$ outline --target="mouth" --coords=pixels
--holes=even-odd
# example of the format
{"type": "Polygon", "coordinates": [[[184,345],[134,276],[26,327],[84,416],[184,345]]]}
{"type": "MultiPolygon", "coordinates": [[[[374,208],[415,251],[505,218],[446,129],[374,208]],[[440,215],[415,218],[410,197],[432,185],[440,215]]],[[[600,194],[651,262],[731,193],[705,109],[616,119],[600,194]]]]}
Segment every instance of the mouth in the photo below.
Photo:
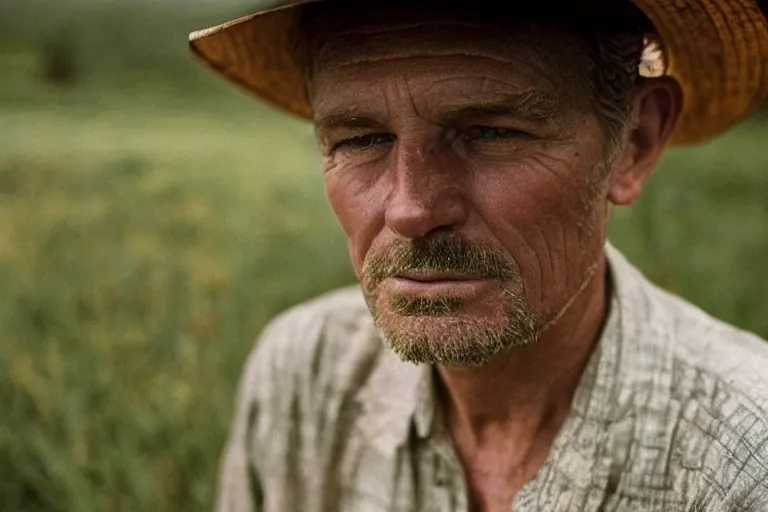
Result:
{"type": "Polygon", "coordinates": [[[455,282],[460,282],[486,280],[487,278],[478,275],[432,270],[419,270],[400,273],[393,276],[393,279],[397,279],[429,284],[430,283],[455,282]]]}
{"type": "Polygon", "coordinates": [[[415,296],[426,298],[463,297],[467,298],[477,295],[492,285],[494,280],[478,275],[431,270],[421,270],[400,273],[387,279],[390,291],[398,295],[415,296]]]}

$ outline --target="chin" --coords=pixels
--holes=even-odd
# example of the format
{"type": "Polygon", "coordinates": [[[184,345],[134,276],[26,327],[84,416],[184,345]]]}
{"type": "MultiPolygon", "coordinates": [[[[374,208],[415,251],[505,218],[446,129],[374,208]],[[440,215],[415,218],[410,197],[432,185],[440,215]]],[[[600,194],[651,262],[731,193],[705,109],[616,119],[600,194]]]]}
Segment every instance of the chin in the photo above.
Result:
{"type": "Polygon", "coordinates": [[[529,344],[536,339],[536,322],[527,305],[515,296],[503,291],[471,299],[447,296],[426,298],[415,296],[405,297],[384,293],[368,300],[377,326],[381,331],[386,345],[405,361],[420,364],[440,364],[454,366],[482,366],[496,355],[512,348],[529,344]]]}

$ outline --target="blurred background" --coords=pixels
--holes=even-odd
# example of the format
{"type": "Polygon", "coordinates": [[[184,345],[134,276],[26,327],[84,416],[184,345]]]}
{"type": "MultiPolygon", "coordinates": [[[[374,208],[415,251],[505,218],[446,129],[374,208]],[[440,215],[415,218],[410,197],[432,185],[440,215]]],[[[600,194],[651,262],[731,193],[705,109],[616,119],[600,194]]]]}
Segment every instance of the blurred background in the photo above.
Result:
{"type": "MultiPolygon", "coordinates": [[[[328,289],[354,282],[343,236],[326,202],[310,126],[272,111],[208,73],[187,54],[187,32],[247,13],[243,0],[89,0],[0,0],[0,509],[4,511],[210,511],[218,462],[231,417],[236,384],[244,359],[260,329],[273,314],[328,289]]],[[[655,282],[729,322],[768,338],[768,112],[763,111],[718,139],[700,147],[670,151],[637,205],[614,211],[611,240],[655,282]]]]}

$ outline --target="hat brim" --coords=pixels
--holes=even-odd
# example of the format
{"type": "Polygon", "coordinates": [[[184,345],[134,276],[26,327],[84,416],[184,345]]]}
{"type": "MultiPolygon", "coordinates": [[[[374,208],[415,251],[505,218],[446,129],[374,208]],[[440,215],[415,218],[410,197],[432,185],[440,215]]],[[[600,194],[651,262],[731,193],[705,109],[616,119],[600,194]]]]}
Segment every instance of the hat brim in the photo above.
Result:
{"type": "MultiPolygon", "coordinates": [[[[664,45],[667,75],[674,77],[681,85],[684,95],[683,108],[670,144],[677,145],[703,142],[722,132],[760,107],[768,97],[768,23],[755,0],[632,0],[646,15],[654,25],[664,45]]],[[[286,1],[276,8],[265,10],[207,29],[190,33],[190,48],[203,62],[232,82],[286,111],[304,118],[311,118],[312,111],[307,97],[304,76],[293,55],[291,35],[299,5],[321,0],[286,1]]]]}

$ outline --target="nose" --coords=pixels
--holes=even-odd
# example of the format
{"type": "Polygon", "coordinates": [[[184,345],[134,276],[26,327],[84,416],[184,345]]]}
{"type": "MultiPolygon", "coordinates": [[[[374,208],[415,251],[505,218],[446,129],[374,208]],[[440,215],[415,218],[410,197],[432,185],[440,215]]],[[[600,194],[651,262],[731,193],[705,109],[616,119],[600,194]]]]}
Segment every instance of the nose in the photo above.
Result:
{"type": "Polygon", "coordinates": [[[390,177],[390,190],[386,207],[385,222],[388,228],[402,237],[412,239],[424,237],[436,230],[445,229],[455,229],[467,222],[468,210],[463,190],[464,174],[447,152],[443,154],[438,147],[428,148],[405,143],[401,138],[395,151],[393,166],[389,169],[390,177]]]}

